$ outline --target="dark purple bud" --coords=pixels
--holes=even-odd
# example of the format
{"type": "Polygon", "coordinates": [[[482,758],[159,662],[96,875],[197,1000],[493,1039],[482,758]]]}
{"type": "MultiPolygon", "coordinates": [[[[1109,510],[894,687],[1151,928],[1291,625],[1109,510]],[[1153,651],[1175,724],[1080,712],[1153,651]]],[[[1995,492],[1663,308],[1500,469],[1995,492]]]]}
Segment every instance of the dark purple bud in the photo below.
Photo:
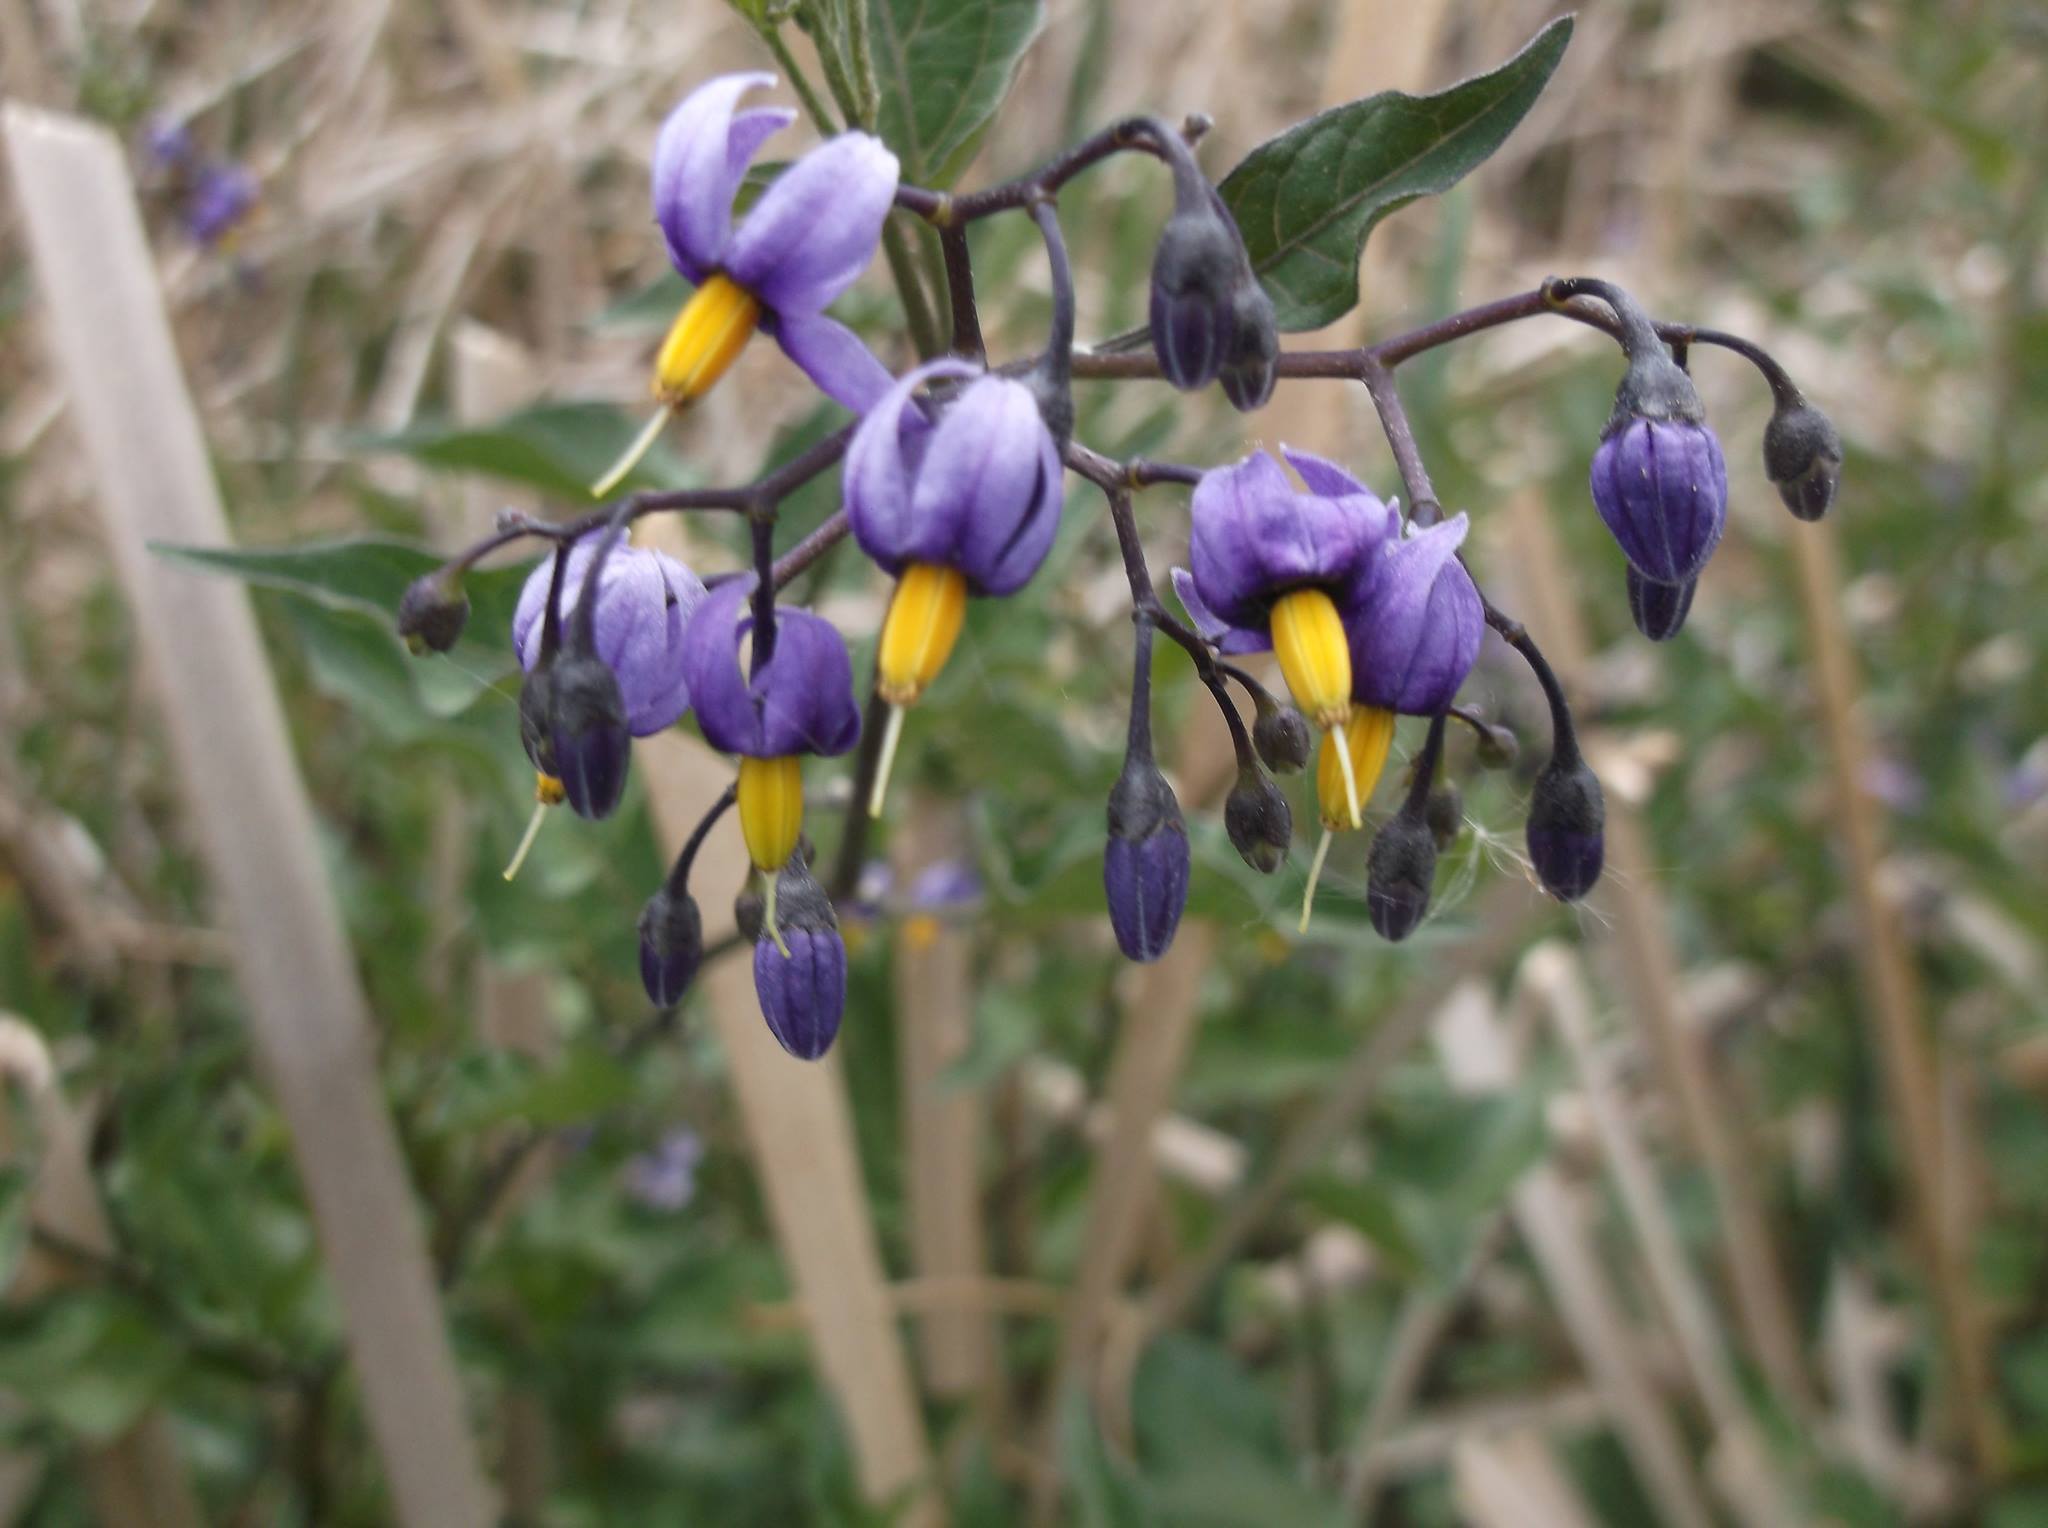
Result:
{"type": "Polygon", "coordinates": [[[1105,895],[1118,945],[1127,958],[1142,963],[1157,960],[1170,946],[1185,906],[1191,869],[1191,848],[1179,804],[1165,778],[1149,758],[1129,758],[1109,798],[1107,815],[1109,835],[1104,864],[1105,895]]]}
{"type": "Polygon", "coordinates": [[[680,1001],[701,967],[704,949],[701,917],[697,902],[687,891],[673,892],[664,885],[647,901],[639,921],[640,967],[644,988],[655,1007],[666,1008],[680,1001]]]}
{"type": "Polygon", "coordinates": [[[1288,800],[1275,783],[1255,766],[1240,767],[1236,783],[1225,801],[1225,825],[1230,840],[1248,866],[1263,874],[1272,874],[1286,859],[1292,836],[1292,815],[1288,800]]]}
{"type": "Polygon", "coordinates": [[[1261,408],[1270,398],[1274,386],[1279,348],[1278,333],[1272,303],[1255,279],[1247,273],[1233,292],[1231,337],[1219,376],[1225,395],[1241,413],[1261,408]]]}
{"type": "Polygon", "coordinates": [[[397,630],[415,656],[428,651],[446,653],[458,642],[470,613],[470,603],[459,575],[445,572],[423,575],[411,583],[402,596],[397,613],[397,630]]]}
{"type": "Polygon", "coordinates": [[[1430,901],[1438,853],[1436,840],[1424,812],[1405,805],[1375,835],[1368,858],[1367,908],[1374,928],[1385,939],[1396,943],[1408,937],[1425,917],[1430,901]]]}
{"type": "Polygon", "coordinates": [[[1612,426],[1595,453],[1590,480],[1596,507],[1630,563],[1645,578],[1675,586],[1696,578],[1717,546],[1726,523],[1727,483],[1723,454],[1714,434],[1703,422],[1636,417],[1612,426]]]}
{"type": "Polygon", "coordinates": [[[1585,896],[1599,879],[1604,855],[1604,798],[1597,778],[1574,748],[1549,760],[1535,784],[1526,831],[1527,846],[1532,864],[1544,888],[1562,901],[1573,902],[1585,896]]]}
{"type": "Polygon", "coordinates": [[[1425,813],[1430,832],[1439,850],[1448,848],[1462,832],[1464,818],[1462,796],[1456,785],[1446,782],[1435,787],[1428,797],[1425,813]]]}
{"type": "Polygon", "coordinates": [[[1298,710],[1262,692],[1256,699],[1256,716],[1252,732],[1252,740],[1258,756],[1268,769],[1280,774],[1294,774],[1306,766],[1314,746],[1314,741],[1306,720],[1298,710]]]}
{"type": "Polygon", "coordinates": [[[1181,391],[1199,389],[1216,378],[1235,342],[1238,317],[1234,303],[1235,288],[1244,275],[1244,259],[1237,236],[1205,198],[1183,210],[1176,210],[1163,229],[1153,262],[1150,298],[1150,337],[1164,377],[1181,391]]]}
{"type": "Polygon", "coordinates": [[[1812,522],[1824,516],[1832,505],[1838,487],[1843,451],[1839,433],[1825,414],[1795,394],[1788,399],[1780,399],[1763,435],[1763,454],[1766,471],[1788,509],[1799,519],[1812,522]]]}
{"type": "Polygon", "coordinates": [[[568,803],[579,816],[600,820],[615,810],[624,792],[631,742],[621,690],[613,670],[593,652],[573,647],[562,652],[552,665],[547,724],[549,750],[556,768],[551,772],[561,781],[568,803]]]}
{"type": "Polygon", "coordinates": [[[799,857],[793,858],[778,875],[776,933],[783,943],[780,949],[774,936],[756,940],[754,968],[757,997],[769,1028],[783,1048],[800,1059],[814,1060],[826,1054],[839,1031],[846,1000],[846,950],[830,900],[799,857]]]}
{"type": "Polygon", "coordinates": [[[1653,641],[1666,641],[1676,636],[1683,626],[1692,605],[1697,586],[1696,578],[1675,586],[1646,579],[1632,564],[1626,571],[1628,600],[1632,616],[1639,631],[1653,641]]]}

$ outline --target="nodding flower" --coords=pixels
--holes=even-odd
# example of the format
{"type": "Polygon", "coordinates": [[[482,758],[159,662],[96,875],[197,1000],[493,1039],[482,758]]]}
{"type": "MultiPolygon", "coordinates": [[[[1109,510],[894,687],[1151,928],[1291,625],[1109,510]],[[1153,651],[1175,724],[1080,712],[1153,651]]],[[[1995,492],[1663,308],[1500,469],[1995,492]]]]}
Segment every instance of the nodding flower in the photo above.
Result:
{"type": "MultiPolygon", "coordinates": [[[[1354,673],[1348,625],[1355,622],[1369,593],[1375,557],[1391,535],[1395,516],[1388,506],[1335,464],[1282,446],[1281,451],[1307,488],[1296,490],[1277,461],[1263,451],[1205,474],[1193,493],[1189,570],[1174,570],[1174,585],[1196,626],[1226,654],[1273,649],[1295,704],[1328,738],[1346,731],[1354,716],[1354,673]]],[[[1363,795],[1350,748],[1335,749],[1345,788],[1344,825],[1359,827],[1363,795]]]]}
{"type": "Polygon", "coordinates": [[[899,580],[882,625],[877,654],[877,688],[890,714],[868,810],[878,816],[905,713],[942,670],[960,633],[968,596],[1006,596],[1022,588],[1041,566],[1057,534],[1062,498],[1061,455],[1030,387],[952,358],[919,367],[897,382],[863,420],[849,446],[843,480],[845,506],[852,533],[864,552],[899,580]],[[936,423],[910,401],[918,386],[935,379],[972,379],[938,411],[936,423]]]}
{"type": "Polygon", "coordinates": [[[751,862],[766,877],[765,936],[787,955],[776,921],[777,875],[795,854],[803,817],[801,761],[805,754],[835,756],[852,749],[861,731],[848,651],[838,632],[825,619],[794,608],[776,607],[771,640],[758,633],[747,602],[759,580],[751,573],[722,583],[698,608],[684,636],[682,668],[703,735],[714,748],[740,756],[736,804],[751,862]],[[742,667],[740,644],[752,638],[748,666],[742,667]]]}
{"type": "Polygon", "coordinates": [[[1718,545],[1725,526],[1728,487],[1724,457],[1692,381],[1651,333],[1625,335],[1630,363],[1617,390],[1615,406],[1591,465],[1591,491],[1599,514],[1642,580],[1680,587],[1698,577],[1718,545]]]}
{"type": "Polygon", "coordinates": [[[756,328],[768,333],[826,394],[859,413],[871,407],[889,386],[889,374],[851,331],[823,313],[860,275],[873,255],[896,191],[899,162],[880,140],[863,132],[846,132],[809,151],[782,172],[737,223],[733,204],[751,161],[768,138],[795,119],[789,108],[737,109],[746,92],[776,84],[772,73],[741,73],[719,77],[697,88],[670,114],[657,139],[652,168],[652,205],[673,265],[695,288],[660,348],[651,385],[660,409],[623,457],[593,487],[594,496],[609,494],[652,445],[668,413],[686,407],[711,389],[742,351],[756,328]]]}

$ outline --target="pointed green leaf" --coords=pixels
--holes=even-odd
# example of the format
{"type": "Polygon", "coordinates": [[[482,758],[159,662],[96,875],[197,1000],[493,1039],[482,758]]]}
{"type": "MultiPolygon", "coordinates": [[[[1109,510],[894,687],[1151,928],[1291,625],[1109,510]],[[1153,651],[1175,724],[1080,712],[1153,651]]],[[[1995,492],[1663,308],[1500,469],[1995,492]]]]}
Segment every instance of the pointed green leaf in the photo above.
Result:
{"type": "MultiPolygon", "coordinates": [[[[589,488],[626,449],[644,423],[607,404],[572,403],[535,406],[483,427],[463,427],[435,422],[418,424],[397,432],[360,438],[354,443],[365,452],[397,452],[437,467],[480,473],[531,486],[576,504],[589,504],[589,488]]],[[[687,488],[694,480],[676,455],[658,443],[619,486],[621,490],[687,488]]]]}
{"type": "Polygon", "coordinates": [[[1295,331],[1331,323],[1358,303],[1357,266],[1365,240],[1379,219],[1420,196],[1442,193],[1494,153],[1540,95],[1560,61],[1573,30],[1572,17],[1554,20],[1506,65],[1433,95],[1417,97],[1391,90],[1322,113],[1290,128],[1254,150],[1220,183],[1220,193],[1241,228],[1254,268],[1273,300],[1281,329],[1295,331]]]}
{"type": "Polygon", "coordinates": [[[967,165],[985,127],[1010,87],[1019,60],[1044,19],[1042,0],[870,0],[871,47],[881,92],[877,129],[900,159],[905,180],[928,186],[947,186],[967,165]]]}

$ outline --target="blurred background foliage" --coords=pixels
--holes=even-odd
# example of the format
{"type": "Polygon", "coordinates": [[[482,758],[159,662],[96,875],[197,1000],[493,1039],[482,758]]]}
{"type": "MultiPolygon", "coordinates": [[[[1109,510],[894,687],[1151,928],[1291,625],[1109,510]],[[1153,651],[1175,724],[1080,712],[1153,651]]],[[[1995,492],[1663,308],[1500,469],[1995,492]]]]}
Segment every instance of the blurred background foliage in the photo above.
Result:
{"type": "MultiPolygon", "coordinates": [[[[1680,641],[1653,650],[1630,627],[1620,560],[1590,510],[1587,465],[1618,373],[1599,335],[1539,320],[1427,358],[1402,374],[1439,493],[1476,520],[1474,562],[1516,612],[1570,608],[1587,624],[1576,689],[1599,728],[1597,765],[1648,824],[1649,857],[1568,916],[1540,902],[1516,861],[1528,769],[1541,756],[1541,698],[1492,641],[1468,693],[1523,736],[1521,770],[1483,774],[1453,737],[1468,824],[1441,875],[1432,921],[1398,950],[1363,919],[1364,840],[1340,848],[1307,938],[1292,932],[1304,856],[1270,882],[1245,870],[1204,810],[1191,915],[1215,920],[1198,1028],[1160,1145],[1161,1188],[1146,1202],[1135,1287],[1168,1287],[1419,983],[1447,971],[1516,1050],[1498,1086],[1475,1092],[1446,1070],[1443,1032],[1387,1057],[1363,1106],[1144,1351],[1125,1416],[1048,1399],[1057,1324],[1042,1307],[1003,1321],[1001,1402],[929,1399],[926,1416],[953,1521],[1022,1522],[1048,1443],[1071,1485],[1062,1519],[1094,1524],[1662,1521],[1671,1515],[1632,1459],[1541,1228],[1577,1238],[1614,1296],[1605,1330],[1637,1357],[1703,1512],[1766,1522],[1725,1415],[1701,1396],[1604,1164],[1603,1098],[1645,1145],[1716,1340],[1804,1522],[2048,1523],[2048,690],[2040,670],[2048,585],[2048,11],[1968,0],[1589,0],[1551,90],[1505,148],[1449,196],[1392,217],[1365,258],[1363,307],[1328,333],[1352,344],[1560,272],[1602,274],[1651,306],[1758,338],[1835,418],[1849,447],[1834,522],[1845,581],[1818,602],[1755,444],[1767,397],[1734,358],[1695,357],[1731,466],[1731,530],[1680,641]],[[1947,1134],[1936,1215],[1961,1251],[1966,1321],[1947,1326],[1916,1249],[1813,659],[1814,622],[1839,623],[1865,680],[1852,778],[1881,824],[1886,854],[1868,891],[1898,920],[1947,1134]],[[1753,1197],[1795,1328],[1804,1397],[1744,1341],[1726,1226],[1627,973],[1632,901],[1669,932],[1682,975],[1678,1009],[1753,1197]],[[1590,1101],[1520,957],[1548,939],[1585,975],[1606,1083],[1590,1101]]],[[[642,777],[617,819],[552,825],[518,881],[497,873],[523,826],[531,777],[517,746],[503,620],[517,572],[474,586],[473,637],[451,661],[409,661],[386,615],[421,554],[351,555],[258,597],[378,1025],[380,1065],[444,1274],[448,1317],[498,1475],[526,1521],[871,1523],[829,1392],[813,1372],[728,1088],[721,1048],[687,1002],[671,1024],[649,1014],[635,979],[633,919],[661,870],[642,777]],[[543,1022],[538,1050],[493,1044],[478,1015],[509,988],[543,1022]]],[[[241,541],[449,543],[501,502],[572,504],[631,424],[678,289],[645,210],[645,160],[662,112],[693,82],[764,55],[746,23],[710,1],[333,6],[6,0],[9,91],[104,118],[134,142],[180,340],[241,541]],[[226,242],[192,238],[179,190],[141,147],[147,123],[186,120],[201,147],[261,186],[226,242]],[[527,403],[465,404],[458,357],[481,333],[527,403]]],[[[126,616],[85,508],[91,482],[43,362],[25,261],[0,278],[0,1007],[27,1016],[89,1121],[115,1251],[0,1309],[0,1478],[17,1522],[91,1521],[79,1454],[158,1408],[169,1417],[210,1521],[371,1524],[388,1520],[282,1125],[255,1071],[126,616]]],[[[954,801],[979,894],[914,907],[907,873],[849,918],[854,964],[842,1066],[885,1260],[913,1272],[891,965],[936,920],[971,951],[972,1034],[948,1084],[979,1109],[990,1274],[1057,1292],[1086,1258],[1096,1136],[1085,1126],[1124,1030],[1147,1018],[1100,917],[1101,804],[1118,767],[1128,682],[1124,581],[1098,500],[1077,492],[1057,550],[1031,592],[977,606],[958,656],[912,723],[894,803],[954,801]]],[[[964,184],[1023,171],[1076,135],[1132,110],[1213,116],[1211,174],[1311,110],[1390,86],[1437,88],[1511,53],[1553,13],[1533,1],[1234,0],[1199,7],[1056,0],[964,184]]],[[[1285,383],[1267,413],[1246,419],[1148,384],[1083,384],[1079,435],[1114,454],[1201,462],[1284,439],[1338,456],[1379,488],[1395,486],[1364,398],[1285,383]]],[[[740,482],[837,422],[759,345],[646,469],[652,482],[740,482]]],[[[1169,200],[1156,166],[1119,160],[1060,200],[1081,284],[1083,340],[1141,323],[1152,242],[1169,200]]],[[[1004,356],[1029,351],[1048,311],[1037,235],[1020,218],[974,234],[983,320],[1004,356]]],[[[849,548],[797,585],[841,624],[864,664],[884,590],[849,548]]],[[[1178,737],[1183,780],[1219,747],[1180,653],[1156,660],[1162,738],[1178,737]]],[[[38,1250],[20,1142],[0,1180],[0,1276],[38,1250]]],[[[841,309],[895,365],[911,357],[880,262],[841,309]]],[[[1141,501],[1156,570],[1184,541],[1184,499],[1141,501]]],[[[831,478],[787,506],[791,538],[837,506],[831,478]]],[[[732,526],[693,528],[706,569],[738,565],[732,526]]]]}

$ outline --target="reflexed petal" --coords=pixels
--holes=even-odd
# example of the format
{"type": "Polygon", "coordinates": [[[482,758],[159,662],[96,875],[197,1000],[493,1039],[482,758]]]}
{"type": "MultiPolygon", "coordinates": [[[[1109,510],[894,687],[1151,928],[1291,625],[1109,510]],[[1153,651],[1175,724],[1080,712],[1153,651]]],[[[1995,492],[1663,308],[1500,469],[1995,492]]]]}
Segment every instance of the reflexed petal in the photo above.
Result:
{"type": "Polygon", "coordinates": [[[1455,556],[1470,526],[1463,513],[1384,548],[1365,587],[1367,597],[1350,621],[1355,698],[1375,707],[1413,715],[1432,715],[1446,707],[1476,660],[1484,628],[1483,609],[1475,586],[1455,556]]]}
{"type": "Polygon", "coordinates": [[[749,112],[735,120],[736,104],[749,90],[774,86],[775,76],[763,71],[720,76],[697,88],[671,112],[658,137],[650,176],[654,214],[663,231],[673,262],[695,283],[723,261],[729,240],[733,202],[748,159],[766,136],[792,118],[786,111],[749,112]]]}
{"type": "Polygon", "coordinates": [[[1280,453],[1312,493],[1328,497],[1343,497],[1351,495],[1374,497],[1369,489],[1339,465],[1311,453],[1294,448],[1282,443],[1279,447],[1280,453]]]}
{"type": "Polygon", "coordinates": [[[924,526],[937,528],[951,554],[940,559],[962,569],[977,592],[1000,595],[1016,591],[1038,569],[1057,532],[1062,486],[1059,457],[1029,387],[1010,379],[986,376],[969,386],[942,416],[918,470],[911,513],[919,521],[918,542],[931,539],[924,526]]]}
{"type": "Polygon", "coordinates": [[[734,233],[722,264],[735,280],[777,313],[817,314],[856,281],[872,257],[897,186],[898,166],[894,155],[876,138],[857,132],[840,135],[804,155],[771,185],[734,233]]]}
{"type": "Polygon", "coordinates": [[[958,358],[943,358],[915,369],[893,384],[865,416],[849,445],[843,472],[843,497],[853,536],[864,552],[893,575],[909,562],[940,560],[932,554],[951,540],[944,526],[935,538],[928,520],[912,510],[912,482],[932,430],[921,410],[910,407],[915,389],[933,378],[974,376],[979,368],[958,358]]]}
{"type": "Polygon", "coordinates": [[[1296,491],[1278,462],[1259,451],[1236,465],[1205,473],[1193,496],[1189,564],[1202,598],[1218,617],[1236,626],[1262,626],[1270,599],[1292,587],[1323,586],[1342,590],[1351,585],[1387,531],[1388,511],[1370,494],[1334,498],[1296,491]]]}
{"type": "Polygon", "coordinates": [[[765,758],[801,753],[836,755],[849,750],[859,735],[859,711],[853,697],[851,667],[844,641],[829,623],[807,612],[778,606],[774,653],[749,679],[740,662],[739,646],[752,625],[747,602],[757,580],[750,574],[724,582],[697,609],[684,636],[683,670],[705,739],[721,751],[765,758]]]}
{"type": "MultiPolygon", "coordinates": [[[[657,550],[620,544],[606,560],[594,630],[597,653],[616,673],[632,733],[640,737],[672,725],[690,705],[690,692],[681,670],[681,635],[689,617],[704,596],[704,586],[686,566],[657,550]]],[[[513,644],[521,665],[530,670],[538,658],[538,641],[552,567],[552,557],[539,563],[523,587],[513,620],[513,644]]],[[[581,538],[570,551],[564,582],[562,612],[565,636],[602,531],[581,538]]]]}
{"type": "Polygon", "coordinates": [[[777,315],[770,328],[779,345],[825,394],[859,415],[873,408],[892,385],[891,374],[851,329],[823,314],[777,315]]]}

